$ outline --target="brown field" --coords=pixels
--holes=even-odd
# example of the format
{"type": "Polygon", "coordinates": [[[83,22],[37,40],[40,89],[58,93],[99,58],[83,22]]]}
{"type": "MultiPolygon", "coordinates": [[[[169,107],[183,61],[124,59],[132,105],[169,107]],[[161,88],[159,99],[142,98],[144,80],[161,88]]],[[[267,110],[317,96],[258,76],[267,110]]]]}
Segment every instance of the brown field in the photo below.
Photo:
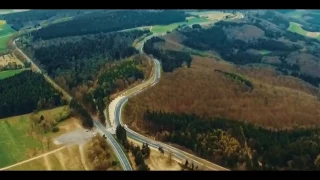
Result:
{"type": "Polygon", "coordinates": [[[300,67],[300,71],[309,75],[320,77],[320,70],[319,72],[320,67],[319,58],[316,57],[310,54],[293,52],[289,55],[286,60],[289,63],[297,63],[300,67]]]}
{"type": "Polygon", "coordinates": [[[0,66],[5,66],[9,64],[10,62],[13,63],[17,63],[15,64],[20,65],[24,67],[24,64],[13,54],[5,54],[7,55],[0,56],[0,66]]]}
{"type": "Polygon", "coordinates": [[[190,13],[192,14],[199,15],[201,17],[206,17],[211,20],[221,20],[225,18],[225,17],[229,15],[232,16],[232,14],[231,13],[227,13],[216,11],[205,11],[207,12],[202,12],[190,13]]]}
{"type": "Polygon", "coordinates": [[[272,70],[264,69],[249,70],[236,68],[228,63],[208,58],[194,57],[191,68],[180,68],[171,73],[164,73],[159,83],[146,91],[130,99],[124,110],[125,117],[124,120],[134,129],[138,129],[135,124],[139,124],[139,128],[143,129],[143,114],[148,108],[152,110],[160,110],[164,112],[187,113],[195,113],[202,116],[213,117],[218,116],[243,121],[251,122],[265,127],[281,129],[284,128],[291,128],[297,126],[314,126],[320,124],[320,103],[315,96],[312,88],[295,78],[277,75],[272,70]],[[254,84],[254,88],[251,92],[246,90],[243,86],[224,76],[220,73],[214,72],[214,69],[218,69],[231,72],[242,72],[244,76],[254,84]]]}
{"type": "Polygon", "coordinates": [[[317,38],[320,34],[320,32],[307,32],[306,35],[307,36],[314,38],[317,38]]]}
{"type": "Polygon", "coordinates": [[[224,28],[224,30],[228,36],[228,38],[238,39],[240,40],[247,41],[264,37],[264,31],[255,26],[251,25],[244,25],[240,27],[226,28],[224,28]]]}
{"type": "Polygon", "coordinates": [[[81,149],[83,147],[80,145],[74,145],[72,146],[65,147],[58,151],[51,153],[45,155],[31,161],[26,162],[10,168],[7,170],[88,170],[92,169],[91,165],[87,160],[82,158],[86,158],[83,153],[81,149]]]}

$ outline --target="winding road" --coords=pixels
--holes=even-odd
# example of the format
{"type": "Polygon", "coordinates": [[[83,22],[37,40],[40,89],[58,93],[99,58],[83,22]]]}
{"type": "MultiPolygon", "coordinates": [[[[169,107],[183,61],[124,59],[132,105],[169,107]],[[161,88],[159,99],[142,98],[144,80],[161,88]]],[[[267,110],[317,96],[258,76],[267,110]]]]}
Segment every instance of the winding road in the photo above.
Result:
{"type": "MultiPolygon", "coordinates": [[[[175,159],[179,159],[182,163],[187,159],[190,163],[192,162],[197,166],[205,170],[229,170],[225,168],[215,164],[191,154],[161,142],[156,141],[146,137],[130,129],[122,122],[121,117],[121,112],[125,104],[129,98],[136,95],[149,87],[153,86],[160,80],[161,76],[161,64],[158,60],[153,58],[152,60],[154,64],[154,73],[150,79],[137,86],[125,91],[122,95],[118,97],[118,101],[115,107],[112,111],[114,116],[114,120],[110,124],[111,118],[106,117],[106,126],[102,125],[99,120],[94,120],[93,122],[95,126],[98,130],[100,134],[104,134],[107,140],[111,146],[120,162],[122,169],[128,171],[132,171],[133,169],[128,158],[123,150],[119,144],[112,135],[117,126],[120,125],[124,126],[127,132],[127,137],[142,143],[148,143],[151,148],[157,148],[162,147],[165,153],[172,153],[175,159]]],[[[58,85],[35,64],[27,55],[16,46],[16,41],[20,38],[13,40],[13,43],[17,49],[32,65],[35,71],[42,74],[48,82],[52,85],[58,90],[62,92],[69,102],[73,98],[58,85]]],[[[154,36],[162,35],[160,34],[154,34],[147,37],[140,42],[137,48],[142,55],[143,53],[143,46],[146,41],[154,36]]],[[[106,114],[106,110],[104,113],[106,114]]]]}

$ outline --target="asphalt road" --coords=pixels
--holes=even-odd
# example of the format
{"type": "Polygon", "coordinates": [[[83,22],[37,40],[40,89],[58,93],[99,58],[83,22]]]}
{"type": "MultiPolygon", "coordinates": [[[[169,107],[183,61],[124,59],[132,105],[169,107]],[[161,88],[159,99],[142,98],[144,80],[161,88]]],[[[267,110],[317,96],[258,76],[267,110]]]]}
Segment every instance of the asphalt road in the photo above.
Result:
{"type": "MultiPolygon", "coordinates": [[[[148,143],[150,147],[157,148],[162,147],[165,152],[168,153],[172,153],[172,155],[178,159],[183,163],[186,159],[187,160],[191,163],[192,162],[199,167],[200,167],[207,170],[229,170],[225,168],[198,157],[183,151],[166,144],[152,140],[152,139],[145,137],[133,131],[123,124],[121,118],[121,112],[124,105],[128,100],[128,98],[134,96],[139,93],[151,86],[155,85],[160,79],[161,77],[161,66],[160,62],[156,59],[153,59],[155,73],[152,81],[147,81],[144,83],[145,85],[135,91],[134,91],[130,93],[123,93],[127,95],[122,97],[118,102],[116,106],[115,113],[115,120],[114,124],[116,128],[119,125],[123,125],[127,132],[127,137],[135,140],[141,142],[148,143]]],[[[139,49],[140,53],[143,53],[143,45],[146,40],[151,38],[153,36],[149,36],[143,40],[141,47],[136,48],[139,49]]]]}
{"type": "Polygon", "coordinates": [[[114,138],[111,133],[107,131],[103,125],[98,121],[93,121],[95,126],[96,126],[100,133],[104,134],[107,139],[110,143],[111,146],[116,154],[120,162],[120,163],[124,170],[128,171],[132,171],[133,170],[129,161],[125,153],[122,149],[119,144],[114,138]]]}

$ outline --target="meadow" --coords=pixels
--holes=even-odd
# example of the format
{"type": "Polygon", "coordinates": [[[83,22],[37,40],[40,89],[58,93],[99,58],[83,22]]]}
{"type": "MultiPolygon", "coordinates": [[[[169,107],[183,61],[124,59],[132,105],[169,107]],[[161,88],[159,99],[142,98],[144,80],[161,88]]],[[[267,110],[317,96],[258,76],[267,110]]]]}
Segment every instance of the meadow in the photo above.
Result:
{"type": "Polygon", "coordinates": [[[8,41],[10,36],[16,31],[14,30],[8,25],[8,23],[7,25],[5,20],[0,20],[0,52],[3,52],[7,50],[7,41],[8,41]]]}
{"type": "Polygon", "coordinates": [[[180,25],[187,24],[185,25],[190,25],[198,23],[210,22],[212,20],[210,20],[206,18],[200,18],[192,17],[194,18],[189,18],[186,22],[182,22],[174,23],[167,25],[158,25],[152,26],[151,32],[156,33],[165,33],[169,31],[171,31],[175,29],[180,25]]]}
{"type": "MultiPolygon", "coordinates": [[[[42,115],[48,120],[52,119],[58,116],[67,110],[67,106],[61,106],[53,109],[41,111],[37,113],[33,114],[28,114],[1,119],[0,120],[0,160],[0,167],[5,167],[36,156],[59,147],[49,140],[60,135],[61,134],[67,132],[63,128],[59,128],[62,129],[56,133],[47,133],[41,137],[42,141],[40,141],[40,135],[31,130],[31,116],[38,118],[42,115]]],[[[72,117],[62,122],[57,125],[58,127],[65,126],[73,122],[72,117]]]]}
{"type": "Polygon", "coordinates": [[[320,39],[320,33],[318,32],[312,32],[306,31],[303,29],[302,28],[300,24],[292,22],[290,22],[290,27],[289,25],[288,31],[294,32],[302,35],[314,38],[320,39]]]}

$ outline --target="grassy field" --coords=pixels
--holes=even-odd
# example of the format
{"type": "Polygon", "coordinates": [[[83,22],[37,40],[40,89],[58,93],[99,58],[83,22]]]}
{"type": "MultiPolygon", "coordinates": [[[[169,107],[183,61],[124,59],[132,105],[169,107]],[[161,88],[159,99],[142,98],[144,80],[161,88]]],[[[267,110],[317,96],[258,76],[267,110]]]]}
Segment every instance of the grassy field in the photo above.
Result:
{"type": "Polygon", "coordinates": [[[13,13],[17,12],[28,11],[28,9],[22,10],[21,8],[20,10],[16,9],[1,9],[0,12],[0,14],[6,14],[13,13]]]}
{"type": "Polygon", "coordinates": [[[260,53],[261,55],[265,55],[271,53],[271,51],[265,50],[261,50],[260,53]]]}
{"type": "Polygon", "coordinates": [[[314,38],[320,39],[320,33],[318,32],[312,32],[306,31],[303,29],[302,28],[300,24],[292,22],[290,22],[290,27],[289,25],[288,31],[294,32],[302,35],[314,38]]]}
{"type": "Polygon", "coordinates": [[[290,25],[288,29],[289,31],[297,33],[302,35],[306,35],[307,31],[306,31],[302,29],[300,24],[292,22],[290,22],[290,25]]]}
{"type": "Polygon", "coordinates": [[[9,36],[13,34],[16,31],[14,30],[7,24],[6,23],[4,20],[0,20],[0,52],[6,51],[7,49],[7,42],[9,38],[9,36]]]}
{"type": "Polygon", "coordinates": [[[175,29],[180,25],[186,24],[189,25],[195,24],[197,23],[210,22],[210,20],[205,18],[194,18],[196,17],[188,19],[188,22],[182,22],[174,23],[167,25],[156,25],[152,27],[151,32],[156,33],[166,33],[167,31],[171,31],[175,29]]]}
{"type": "MultiPolygon", "coordinates": [[[[42,146],[38,137],[35,133],[30,133],[31,128],[30,118],[31,114],[27,114],[25,115],[17,116],[8,118],[0,119],[0,160],[0,167],[4,167],[36,156],[44,153],[51,150],[58,148],[59,146],[54,145],[54,143],[50,143],[50,148],[46,147],[45,149],[43,144],[42,146]]],[[[60,112],[64,111],[65,106],[39,112],[35,115],[38,116],[43,115],[47,119],[55,117],[60,114],[60,112]]],[[[48,137],[53,138],[64,132],[62,128],[58,133],[47,133],[45,137],[48,138],[48,137]]],[[[58,127],[65,125],[71,121],[69,119],[59,123],[58,127]]]]}
{"type": "Polygon", "coordinates": [[[30,70],[29,68],[26,68],[22,69],[13,70],[1,71],[0,74],[0,80],[13,76],[21,72],[26,70],[30,70]]]}

